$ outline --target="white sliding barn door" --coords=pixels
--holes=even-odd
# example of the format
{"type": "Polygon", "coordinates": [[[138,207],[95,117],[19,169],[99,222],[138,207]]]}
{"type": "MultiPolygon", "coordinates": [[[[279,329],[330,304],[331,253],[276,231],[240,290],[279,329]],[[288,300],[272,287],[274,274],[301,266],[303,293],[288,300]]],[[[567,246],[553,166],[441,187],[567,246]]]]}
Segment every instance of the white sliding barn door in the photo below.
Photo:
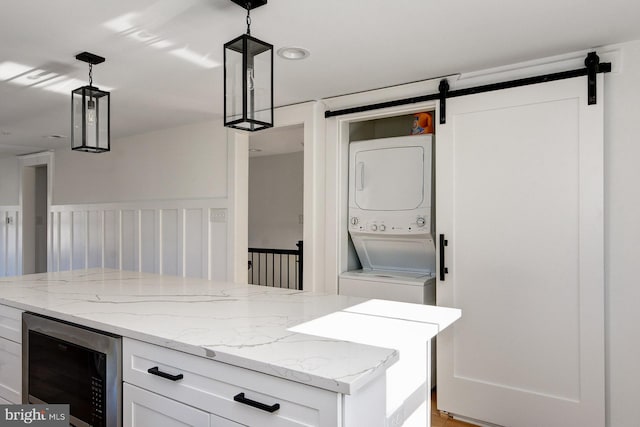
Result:
{"type": "Polygon", "coordinates": [[[462,308],[462,319],[438,336],[438,408],[456,415],[509,427],[604,426],[604,295],[603,244],[603,78],[598,76],[598,105],[587,105],[587,80],[583,77],[492,92],[447,100],[447,123],[437,127],[436,155],[437,175],[437,233],[446,235],[445,264],[448,270],[444,281],[437,281],[437,305],[462,308]]]}

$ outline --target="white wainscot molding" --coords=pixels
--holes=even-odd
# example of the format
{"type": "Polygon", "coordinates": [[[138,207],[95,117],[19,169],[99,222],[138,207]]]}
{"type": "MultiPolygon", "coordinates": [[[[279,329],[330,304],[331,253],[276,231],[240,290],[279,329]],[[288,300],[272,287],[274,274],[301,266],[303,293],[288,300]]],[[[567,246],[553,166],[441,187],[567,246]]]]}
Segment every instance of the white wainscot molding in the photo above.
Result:
{"type": "Polygon", "coordinates": [[[21,219],[19,206],[0,206],[0,277],[7,276],[13,276],[18,274],[19,267],[18,246],[18,230],[21,219]]]}
{"type": "MultiPolygon", "coordinates": [[[[50,212],[49,271],[61,271],[100,267],[217,280],[227,280],[228,229],[227,216],[227,198],[179,200],[76,205],[53,205],[50,212]]],[[[0,239],[4,236],[0,227],[0,239]]]]}

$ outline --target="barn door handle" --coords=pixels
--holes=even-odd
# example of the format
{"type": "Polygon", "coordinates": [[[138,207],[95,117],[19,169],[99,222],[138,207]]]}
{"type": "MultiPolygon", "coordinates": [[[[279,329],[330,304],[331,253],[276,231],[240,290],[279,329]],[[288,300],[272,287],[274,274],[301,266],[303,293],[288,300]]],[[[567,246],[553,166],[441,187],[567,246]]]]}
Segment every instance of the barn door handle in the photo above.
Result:
{"type": "Polygon", "coordinates": [[[440,249],[440,281],[444,281],[445,279],[445,274],[448,274],[448,269],[445,265],[445,247],[448,246],[448,240],[445,239],[445,235],[440,233],[439,237],[440,249]]]}

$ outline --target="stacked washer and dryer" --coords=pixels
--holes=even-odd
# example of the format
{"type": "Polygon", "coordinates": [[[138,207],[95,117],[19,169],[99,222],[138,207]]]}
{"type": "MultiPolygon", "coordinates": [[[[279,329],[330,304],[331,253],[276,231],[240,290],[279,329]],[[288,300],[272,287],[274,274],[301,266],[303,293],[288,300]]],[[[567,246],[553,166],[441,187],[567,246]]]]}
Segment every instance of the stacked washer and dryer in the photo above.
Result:
{"type": "MultiPolygon", "coordinates": [[[[339,294],[422,304],[435,305],[435,247],[433,235],[432,212],[432,151],[433,135],[426,134],[351,142],[349,156],[348,229],[362,269],[344,272],[339,277],[339,294]]],[[[435,385],[435,376],[432,370],[432,386],[435,385]]]]}
{"type": "Polygon", "coordinates": [[[363,269],[341,273],[339,279],[339,293],[348,295],[424,304],[435,304],[435,248],[431,222],[432,134],[402,137],[384,138],[350,143],[349,186],[349,233],[363,269]]]}

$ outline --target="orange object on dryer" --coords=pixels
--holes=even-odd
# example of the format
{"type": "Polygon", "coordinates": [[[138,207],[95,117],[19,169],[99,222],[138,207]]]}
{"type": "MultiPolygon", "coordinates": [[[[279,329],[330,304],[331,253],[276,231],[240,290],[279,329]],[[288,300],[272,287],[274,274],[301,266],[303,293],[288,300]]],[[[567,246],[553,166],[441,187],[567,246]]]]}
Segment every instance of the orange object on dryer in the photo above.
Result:
{"type": "Polygon", "coordinates": [[[433,118],[432,113],[428,112],[415,113],[414,116],[411,135],[425,134],[429,134],[433,133],[433,118]]]}

